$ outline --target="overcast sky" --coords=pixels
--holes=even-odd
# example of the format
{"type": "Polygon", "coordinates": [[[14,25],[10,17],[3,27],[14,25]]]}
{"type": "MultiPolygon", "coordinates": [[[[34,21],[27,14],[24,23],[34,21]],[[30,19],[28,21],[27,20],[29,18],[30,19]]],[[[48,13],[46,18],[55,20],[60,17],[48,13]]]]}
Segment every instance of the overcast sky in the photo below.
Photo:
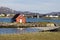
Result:
{"type": "Polygon", "coordinates": [[[44,13],[55,12],[59,12],[60,10],[60,0],[0,0],[0,8],[1,6],[10,8],[14,10],[21,11],[28,11],[35,12],[44,13]]]}

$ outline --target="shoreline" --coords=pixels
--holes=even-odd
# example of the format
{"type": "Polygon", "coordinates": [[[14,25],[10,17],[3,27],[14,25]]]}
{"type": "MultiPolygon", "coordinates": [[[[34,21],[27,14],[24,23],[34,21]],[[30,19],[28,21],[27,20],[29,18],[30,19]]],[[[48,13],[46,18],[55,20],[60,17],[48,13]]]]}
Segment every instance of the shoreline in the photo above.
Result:
{"type": "Polygon", "coordinates": [[[21,23],[2,23],[0,22],[0,28],[29,28],[29,27],[55,27],[55,24],[54,23],[42,22],[39,23],[38,21],[37,23],[24,23],[24,24],[21,24],[21,23]],[[50,26],[49,26],[50,25],[50,26]],[[52,25],[52,26],[51,26],[52,25]]]}

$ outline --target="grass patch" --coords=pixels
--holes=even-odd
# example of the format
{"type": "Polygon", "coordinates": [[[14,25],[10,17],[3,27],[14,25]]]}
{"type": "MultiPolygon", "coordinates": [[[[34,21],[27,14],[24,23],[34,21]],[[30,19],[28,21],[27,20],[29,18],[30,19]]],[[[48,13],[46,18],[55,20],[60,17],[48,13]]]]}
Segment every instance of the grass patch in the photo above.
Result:
{"type": "Polygon", "coordinates": [[[0,34],[0,40],[60,40],[60,32],[38,32],[36,33],[31,33],[19,34],[0,34]]]}

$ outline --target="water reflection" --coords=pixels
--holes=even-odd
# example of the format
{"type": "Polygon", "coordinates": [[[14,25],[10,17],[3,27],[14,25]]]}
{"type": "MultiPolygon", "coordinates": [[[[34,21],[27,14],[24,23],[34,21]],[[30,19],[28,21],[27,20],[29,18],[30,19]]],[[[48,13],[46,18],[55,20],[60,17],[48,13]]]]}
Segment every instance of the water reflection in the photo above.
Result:
{"type": "Polygon", "coordinates": [[[0,34],[11,34],[18,33],[22,33],[33,32],[38,32],[43,30],[32,28],[25,28],[22,30],[15,28],[0,28],[0,34]]]}

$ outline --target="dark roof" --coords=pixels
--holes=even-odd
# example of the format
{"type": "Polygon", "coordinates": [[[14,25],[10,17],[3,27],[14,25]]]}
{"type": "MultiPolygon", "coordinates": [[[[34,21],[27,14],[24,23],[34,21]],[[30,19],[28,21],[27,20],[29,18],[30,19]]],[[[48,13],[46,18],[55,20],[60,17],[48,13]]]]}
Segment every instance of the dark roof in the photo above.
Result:
{"type": "Polygon", "coordinates": [[[15,15],[12,19],[13,21],[12,22],[16,21],[16,18],[21,14],[15,14],[15,15]]]}

